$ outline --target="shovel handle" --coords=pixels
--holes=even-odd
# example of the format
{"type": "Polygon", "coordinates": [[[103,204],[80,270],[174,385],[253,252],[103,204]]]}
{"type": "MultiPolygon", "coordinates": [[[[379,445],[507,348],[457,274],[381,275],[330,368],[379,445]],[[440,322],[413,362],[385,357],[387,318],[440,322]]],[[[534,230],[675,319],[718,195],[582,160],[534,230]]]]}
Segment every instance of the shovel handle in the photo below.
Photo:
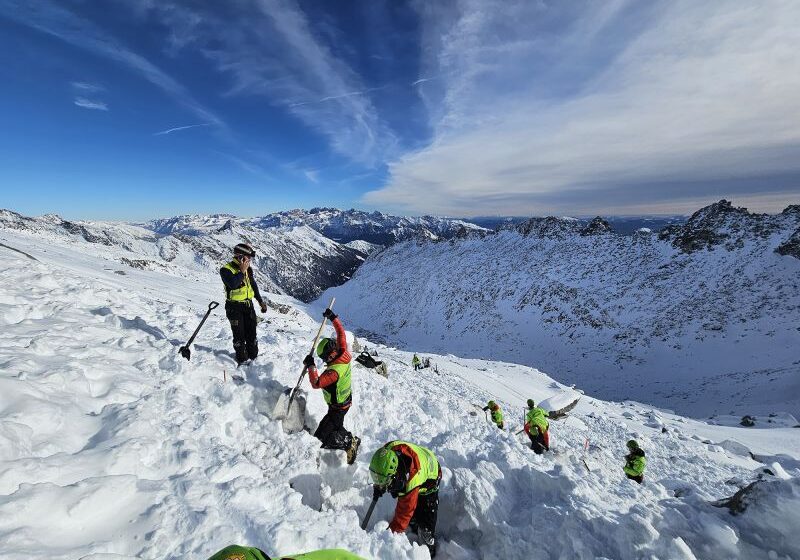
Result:
{"type": "Polygon", "coordinates": [[[216,309],[219,305],[219,303],[215,301],[213,301],[209,303],[208,310],[210,311],[216,309]]]}
{"type": "MultiPolygon", "coordinates": [[[[305,365],[295,387],[291,392],[289,401],[287,407],[287,411],[288,411],[294,399],[296,393],[299,389],[301,383],[308,369],[305,365]]],[[[312,344],[310,354],[313,354],[316,348],[319,339],[328,319],[324,317],[312,344]]],[[[332,309],[335,302],[335,297],[332,298],[327,309],[332,309]]]]}
{"type": "Polygon", "coordinates": [[[365,530],[370,518],[377,503],[378,499],[377,497],[373,497],[372,501],[369,507],[361,524],[361,530],[365,530]]]}

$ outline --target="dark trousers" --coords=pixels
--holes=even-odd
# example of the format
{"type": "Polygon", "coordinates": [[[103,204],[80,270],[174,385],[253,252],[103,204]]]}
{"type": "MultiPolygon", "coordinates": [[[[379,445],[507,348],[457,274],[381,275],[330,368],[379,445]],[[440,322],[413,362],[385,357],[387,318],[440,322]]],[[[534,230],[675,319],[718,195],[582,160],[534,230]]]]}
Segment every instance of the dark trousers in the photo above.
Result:
{"type": "Polygon", "coordinates": [[[531,449],[537,454],[542,454],[546,451],[549,451],[549,433],[545,432],[539,435],[537,431],[529,435],[531,442],[531,449]]]}
{"type": "Polygon", "coordinates": [[[256,328],[257,322],[254,308],[251,302],[240,303],[227,301],[225,305],[226,316],[230,322],[233,335],[233,345],[235,353],[235,360],[240,364],[248,359],[255,359],[258,354],[258,346],[256,336],[256,328]]]}
{"type": "Polygon", "coordinates": [[[642,484],[644,479],[643,475],[635,476],[626,473],[627,478],[635,481],[639,484],[642,484]]]}
{"type": "Polygon", "coordinates": [[[352,434],[344,428],[343,424],[345,415],[349,409],[343,410],[329,406],[327,414],[323,418],[314,434],[315,437],[321,441],[323,449],[331,449],[348,450],[352,444],[352,434]]]}
{"type": "Polygon", "coordinates": [[[439,499],[438,500],[438,491],[432,493],[418,496],[418,502],[410,523],[411,529],[417,532],[419,528],[428,529],[434,536],[437,522],[439,499]]]}

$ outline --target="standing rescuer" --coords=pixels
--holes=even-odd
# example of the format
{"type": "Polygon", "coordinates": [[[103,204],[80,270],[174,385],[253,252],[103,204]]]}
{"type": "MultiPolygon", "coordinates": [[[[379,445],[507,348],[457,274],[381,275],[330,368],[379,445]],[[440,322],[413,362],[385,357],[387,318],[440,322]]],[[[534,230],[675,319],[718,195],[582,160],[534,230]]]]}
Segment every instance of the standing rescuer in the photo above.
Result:
{"type": "Polygon", "coordinates": [[[304,364],[308,369],[309,380],[312,387],[323,391],[323,396],[328,406],[328,410],[314,434],[322,443],[322,448],[343,450],[347,452],[347,461],[349,465],[355,461],[361,438],[354,436],[343,426],[344,418],[352,404],[351,373],[351,355],[347,348],[346,334],[343,326],[337,315],[327,308],[322,315],[331,321],[336,333],[336,339],[324,338],[319,342],[316,350],[317,354],[326,364],[326,370],[320,375],[317,369],[313,355],[309,354],[304,360],[304,364]]]}
{"type": "Polygon", "coordinates": [[[533,399],[528,399],[527,404],[529,409],[526,416],[526,422],[524,426],[524,430],[531,440],[531,448],[537,454],[541,454],[545,451],[549,451],[549,422],[547,419],[547,413],[544,409],[535,406],[533,399]]]}
{"type": "Polygon", "coordinates": [[[388,490],[393,497],[398,499],[393,520],[388,527],[394,532],[402,533],[409,527],[418,534],[420,544],[427,545],[432,558],[436,553],[435,532],[439,505],[438,492],[442,476],[440,465],[433,452],[426,448],[404,441],[396,440],[388,443],[375,452],[370,463],[370,472],[374,485],[374,498],[378,497],[388,490]]]}
{"type": "Polygon", "coordinates": [[[626,445],[629,451],[625,458],[626,462],[623,469],[628,478],[635,481],[640,484],[643,482],[646,463],[645,453],[639,446],[635,440],[629,440],[626,445]]]}
{"type": "Polygon", "coordinates": [[[492,421],[496,424],[499,429],[504,430],[504,420],[502,411],[498,404],[494,401],[490,400],[486,406],[481,410],[487,411],[491,411],[491,415],[492,421]]]}
{"type": "Polygon", "coordinates": [[[267,307],[259,292],[251,267],[251,260],[255,255],[255,251],[249,244],[241,243],[234,247],[232,260],[220,268],[220,275],[225,286],[226,296],[225,311],[233,332],[233,344],[237,365],[256,358],[258,354],[258,347],[256,335],[256,316],[252,301],[254,297],[259,304],[262,313],[266,313],[267,307]]]}

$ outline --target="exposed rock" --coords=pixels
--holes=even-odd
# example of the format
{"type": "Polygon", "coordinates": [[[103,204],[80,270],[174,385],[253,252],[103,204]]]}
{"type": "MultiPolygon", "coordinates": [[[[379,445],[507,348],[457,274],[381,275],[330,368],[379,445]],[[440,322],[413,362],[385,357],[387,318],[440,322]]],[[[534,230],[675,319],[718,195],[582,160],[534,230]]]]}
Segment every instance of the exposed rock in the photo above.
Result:
{"type": "Polygon", "coordinates": [[[597,216],[579,232],[581,236],[588,236],[605,234],[614,231],[608,221],[599,216],[597,216]]]}
{"type": "MultiPolygon", "coordinates": [[[[784,256],[791,256],[800,259],[800,228],[798,228],[789,238],[778,246],[775,251],[777,253],[784,256]]],[[[796,207],[800,209],[800,206],[796,207]]]]}
{"type": "Polygon", "coordinates": [[[516,226],[514,229],[525,236],[545,238],[563,238],[571,234],[579,233],[580,229],[580,224],[577,220],[569,218],[560,218],[552,217],[534,217],[516,226]]]}
{"type": "Polygon", "coordinates": [[[747,427],[751,427],[755,426],[756,421],[755,417],[748,415],[744,415],[740,421],[740,425],[747,427]]]}
{"type": "Polygon", "coordinates": [[[766,482],[759,480],[751,483],[738,491],[729,498],[719,500],[711,503],[716,507],[727,508],[732,515],[738,515],[744,513],[748,507],[753,502],[755,497],[758,493],[758,486],[766,482]]]}
{"type": "Polygon", "coordinates": [[[755,238],[765,239],[784,225],[783,214],[777,216],[751,213],[745,208],[735,207],[728,201],[724,199],[696,211],[683,226],[668,226],[659,232],[659,239],[669,241],[684,253],[690,253],[704,249],[712,250],[719,245],[730,251],[742,248],[747,240],[755,238]]]}

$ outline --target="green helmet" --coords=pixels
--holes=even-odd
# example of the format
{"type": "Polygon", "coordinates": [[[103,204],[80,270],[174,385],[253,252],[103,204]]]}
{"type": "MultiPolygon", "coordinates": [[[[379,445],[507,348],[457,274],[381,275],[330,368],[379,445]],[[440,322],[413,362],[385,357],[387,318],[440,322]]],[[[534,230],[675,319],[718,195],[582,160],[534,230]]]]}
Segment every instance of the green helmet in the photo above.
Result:
{"type": "Polygon", "coordinates": [[[240,546],[238,545],[230,545],[214,554],[209,560],[269,560],[269,557],[260,550],[256,548],[240,546]]]}
{"type": "Polygon", "coordinates": [[[632,439],[628,441],[626,445],[627,445],[628,449],[633,450],[638,449],[639,447],[638,443],[634,440],[632,439]]]}
{"type": "Polygon", "coordinates": [[[382,487],[388,487],[397,472],[399,461],[396,453],[391,449],[383,447],[374,453],[370,463],[370,472],[374,485],[382,487]]]}
{"type": "Polygon", "coordinates": [[[488,403],[489,408],[494,408],[496,405],[495,401],[491,400],[488,403]]]}
{"type": "Polygon", "coordinates": [[[535,407],[535,403],[533,399],[528,399],[527,401],[527,405],[529,408],[533,408],[535,407]]]}
{"type": "Polygon", "coordinates": [[[317,355],[325,361],[326,356],[334,350],[335,346],[335,340],[328,338],[322,338],[318,344],[316,350],[317,355]]]}

